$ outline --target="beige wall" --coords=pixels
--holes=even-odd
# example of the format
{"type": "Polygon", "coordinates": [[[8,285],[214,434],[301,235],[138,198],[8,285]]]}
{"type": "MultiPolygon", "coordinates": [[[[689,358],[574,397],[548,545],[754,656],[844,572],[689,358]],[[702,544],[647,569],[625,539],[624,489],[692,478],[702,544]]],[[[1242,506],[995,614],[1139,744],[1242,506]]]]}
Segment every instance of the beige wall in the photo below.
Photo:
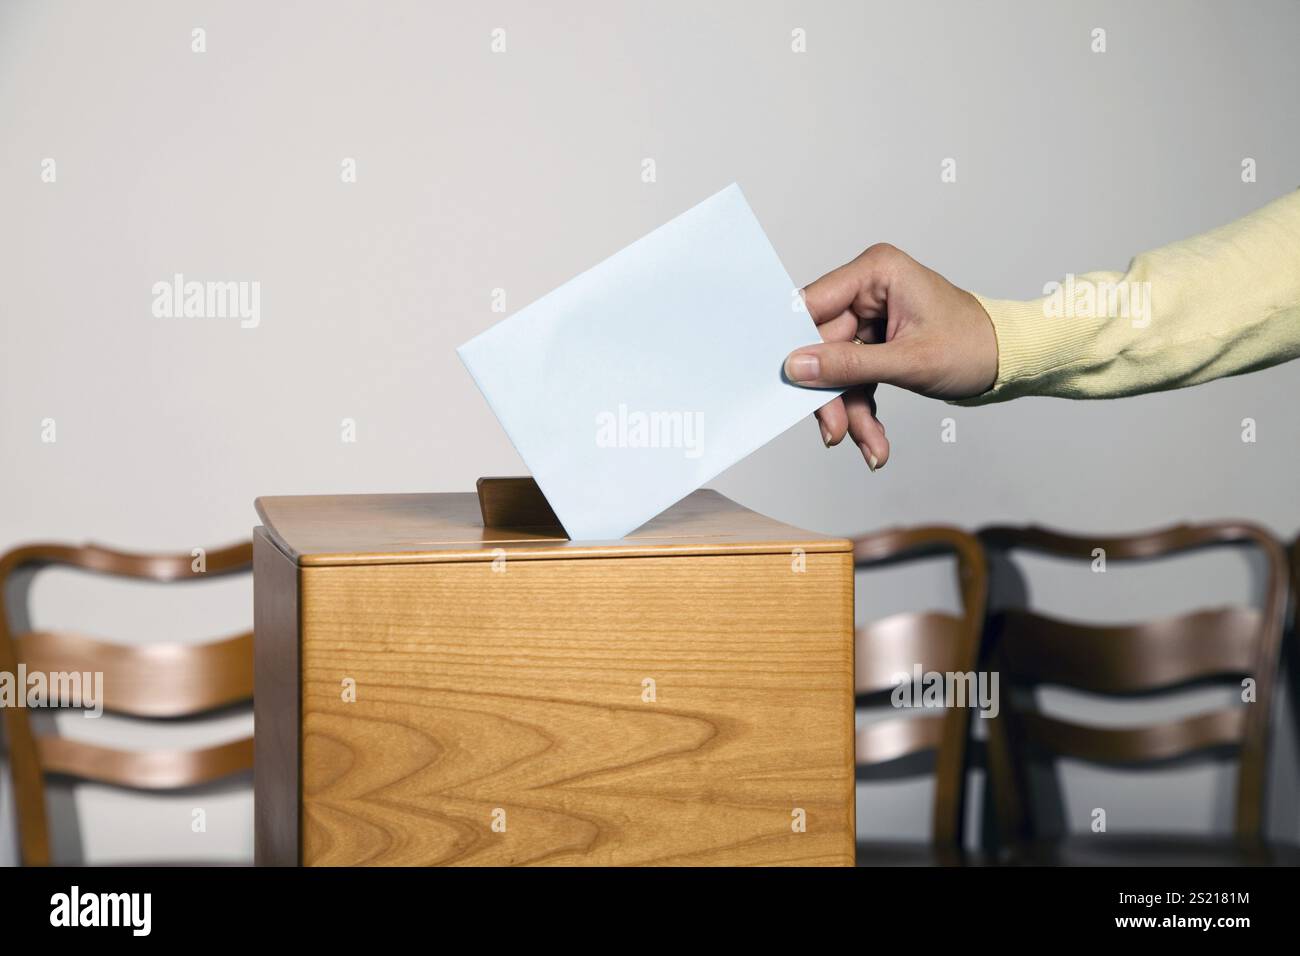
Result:
{"type": "MultiPolygon", "coordinates": [[[[182,550],[248,536],[257,494],[468,490],[479,475],[518,473],[520,463],[453,351],[493,321],[492,290],[503,287],[511,312],[734,180],[741,184],[795,281],[808,281],[875,241],[890,240],[962,284],[993,295],[1029,297],[1067,271],[1123,267],[1132,253],[1214,226],[1300,185],[1299,7],[1285,2],[1032,3],[523,3],[7,3],[0,5],[0,548],[31,538],[91,539],[128,548],[182,550]],[[174,275],[261,282],[261,324],[154,317],[152,285],[174,275]],[[1092,28],[1107,29],[1107,53],[1089,52],[1092,28]],[[1240,182],[1242,157],[1257,159],[1258,182],[1240,182]],[[958,183],[940,183],[940,162],[957,159],[958,183]],[[356,419],[358,442],[340,442],[342,418],[356,419]],[[191,53],[192,28],[206,29],[207,53],[191,53]],[[339,181],[344,158],[357,160],[357,183],[339,181]],[[657,183],[641,182],[642,159],[656,160],[657,183]],[[495,27],[506,29],[506,53],[489,51],[495,27]],[[791,52],[793,29],[806,29],[807,53],[791,52]],[[57,182],[41,182],[43,159],[56,160],[57,182]],[[56,443],[40,440],[45,418],[56,420],[56,443]]],[[[880,474],[868,474],[852,448],[824,451],[812,424],[794,429],[720,478],[715,486],[760,511],[819,530],[850,532],[902,522],[1029,520],[1082,529],[1126,529],[1229,515],[1258,519],[1285,536],[1296,533],[1300,363],[1192,390],[1113,403],[1030,400],[986,409],[955,409],[884,389],[880,400],[895,456],[880,474]],[[1258,442],[1239,441],[1242,418],[1258,420],[1258,442]],[[957,420],[958,442],[940,443],[942,418],[957,420]]],[[[139,854],[238,858],[251,852],[251,795],[239,785],[221,794],[150,800],[83,787],[59,803],[81,820],[62,848],[96,862],[139,854]],[[208,833],[190,833],[193,807],[208,808],[208,833]]],[[[130,640],[198,639],[242,627],[252,618],[248,582],[207,586],[200,601],[61,575],[36,588],[34,616],[130,640]]],[[[1064,612],[1129,615],[1248,595],[1248,568],[1207,558],[1138,579],[1043,567],[1033,596],[1064,612]]],[[[1113,803],[1112,824],[1222,825],[1228,817],[1227,769],[1162,770],[1153,782],[1072,768],[1080,812],[1113,803]]],[[[862,581],[861,617],[929,601],[942,568],[862,581]]],[[[921,823],[916,785],[890,785],[862,798],[863,831],[891,833],[921,823]]],[[[1296,837],[1295,760],[1284,746],[1277,795],[1282,830],[1296,837]]],[[[163,728],[167,740],[223,739],[247,730],[247,714],[210,725],[163,728]]],[[[108,735],[124,725],[73,718],[69,731],[108,735]]],[[[138,747],[155,740],[133,723],[124,729],[138,747]]]]}

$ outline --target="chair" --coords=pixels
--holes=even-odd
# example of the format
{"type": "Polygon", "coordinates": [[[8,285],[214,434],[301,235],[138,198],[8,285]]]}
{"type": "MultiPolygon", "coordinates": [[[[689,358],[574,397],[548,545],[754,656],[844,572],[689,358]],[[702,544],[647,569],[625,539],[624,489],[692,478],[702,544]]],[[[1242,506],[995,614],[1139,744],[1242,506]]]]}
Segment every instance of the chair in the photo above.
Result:
{"type": "Polygon", "coordinates": [[[1180,526],[1150,533],[1118,537],[1082,537],[1034,527],[989,527],[978,534],[992,558],[1017,549],[1091,562],[1098,547],[1109,561],[1144,560],[1212,546],[1247,546],[1262,554],[1267,571],[1262,607],[1220,607],[1138,624],[1097,626],[1060,620],[1025,609],[1013,608],[990,615],[985,643],[1000,674],[1004,701],[990,732],[989,757],[1000,840],[1009,862],[1043,865],[1219,865],[1260,864],[1295,859],[1290,849],[1266,845],[1263,826],[1269,730],[1287,594],[1286,559],[1281,545],[1264,529],[1246,523],[1226,522],[1180,526]],[[1102,765],[1135,768],[1233,750],[1238,756],[1233,835],[1221,840],[1171,835],[1047,838],[1030,796],[1030,766],[1044,758],[1066,757],[1102,765]],[[1206,682],[1237,682],[1246,676],[1255,679],[1256,702],[1150,726],[1120,728],[1087,726],[1043,714],[1022,698],[1046,684],[1105,695],[1139,697],[1206,682]]]}
{"type": "MultiPolygon", "coordinates": [[[[194,580],[251,571],[252,543],[248,542],[205,554],[206,570],[195,571],[192,555],[143,555],[118,552],[94,545],[37,544],[18,547],[0,557],[0,670],[16,676],[21,662],[28,674],[102,672],[104,710],[146,719],[189,717],[250,700],[253,687],[253,644],[251,631],[203,645],[163,644],[132,646],[114,644],[79,634],[60,631],[11,631],[17,616],[9,605],[18,573],[60,566],[109,575],[164,582],[194,580]]],[[[44,788],[46,776],[59,775],[141,790],[164,790],[198,786],[253,768],[252,737],[198,750],[148,752],[119,750],[57,736],[33,734],[26,706],[3,707],[14,788],[21,862],[28,865],[48,865],[51,857],[44,788]]]]}
{"type": "MultiPolygon", "coordinates": [[[[955,556],[963,609],[961,617],[934,611],[893,615],[859,629],[855,638],[855,690],[860,706],[886,702],[901,673],[911,674],[917,664],[925,671],[974,673],[986,601],[987,575],[983,552],[974,536],[955,528],[934,526],[889,530],[854,539],[855,568],[878,567],[949,552],[955,556]]],[[[862,726],[856,735],[856,763],[860,773],[903,758],[933,753],[935,789],[930,843],[917,846],[904,843],[858,843],[858,865],[955,865],[974,861],[962,851],[970,707],[948,707],[937,713],[884,719],[862,726]]]]}

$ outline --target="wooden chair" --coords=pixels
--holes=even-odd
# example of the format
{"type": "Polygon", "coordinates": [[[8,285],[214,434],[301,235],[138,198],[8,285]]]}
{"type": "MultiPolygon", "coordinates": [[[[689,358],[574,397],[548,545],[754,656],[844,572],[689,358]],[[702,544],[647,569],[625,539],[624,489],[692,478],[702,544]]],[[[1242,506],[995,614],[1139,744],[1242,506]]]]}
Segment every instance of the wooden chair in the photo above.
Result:
{"type": "Polygon", "coordinates": [[[1265,844],[1263,827],[1269,730],[1287,594],[1286,557],[1280,544],[1266,531],[1249,523],[1227,522],[1176,526],[1150,533],[1119,537],[1072,536],[1036,527],[990,527],[978,533],[991,557],[1016,549],[1090,561],[1099,547],[1108,562],[1149,559],[1200,548],[1231,545],[1252,547],[1263,556],[1268,575],[1261,607],[1220,607],[1138,624],[1096,626],[1059,620],[1018,607],[991,614],[985,642],[1001,675],[1002,707],[990,733],[989,758],[1000,838],[1009,862],[1045,865],[1222,865],[1267,863],[1294,859],[1289,850],[1265,844]],[[1133,768],[1235,749],[1238,759],[1234,832],[1224,840],[1167,835],[1096,834],[1080,837],[1048,838],[1030,798],[1030,767],[1035,761],[1063,756],[1097,764],[1133,768]],[[1203,682],[1239,682],[1246,676],[1255,679],[1256,702],[1151,726],[1118,728],[1087,726],[1043,714],[1017,698],[1044,684],[1113,696],[1143,696],[1203,682]]]}
{"type": "MultiPolygon", "coordinates": [[[[976,669],[986,599],[987,575],[983,551],[974,536],[952,527],[935,526],[885,531],[854,539],[855,568],[878,567],[946,553],[954,554],[963,609],[961,616],[932,611],[894,615],[859,628],[855,637],[855,690],[860,706],[886,702],[900,672],[910,674],[917,663],[924,671],[972,672],[976,669]]],[[[962,850],[970,707],[948,707],[936,713],[890,718],[866,724],[856,734],[856,762],[860,772],[915,755],[933,753],[935,784],[930,843],[918,846],[901,843],[858,843],[858,865],[955,865],[974,861],[962,850]]]]}
{"type": "MultiPolygon", "coordinates": [[[[192,555],[148,555],[121,553],[93,545],[36,544],[18,547],[0,557],[0,671],[17,674],[20,661],[29,673],[102,672],[104,710],[145,718],[189,717],[250,700],[253,688],[253,644],[251,631],[203,645],[164,644],[128,647],[65,631],[10,631],[17,616],[8,604],[17,574],[59,565],[109,575],[164,582],[194,580],[251,571],[252,543],[248,542],[206,553],[206,570],[194,572],[192,555]]],[[[114,749],[61,737],[33,734],[26,706],[3,707],[15,796],[21,862],[28,865],[49,865],[50,847],[44,788],[46,775],[60,775],[141,790],[169,790],[202,785],[253,768],[252,737],[198,750],[141,752],[114,749]]]]}

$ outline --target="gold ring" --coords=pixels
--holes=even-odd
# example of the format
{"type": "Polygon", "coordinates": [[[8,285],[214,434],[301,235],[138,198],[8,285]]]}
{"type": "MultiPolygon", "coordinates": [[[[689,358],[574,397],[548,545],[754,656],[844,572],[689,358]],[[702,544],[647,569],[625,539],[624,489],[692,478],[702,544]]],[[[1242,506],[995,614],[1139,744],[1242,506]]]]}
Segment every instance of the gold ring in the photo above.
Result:
{"type": "Polygon", "coordinates": [[[860,345],[864,345],[868,344],[860,339],[856,334],[852,339],[852,343],[860,345]]]}

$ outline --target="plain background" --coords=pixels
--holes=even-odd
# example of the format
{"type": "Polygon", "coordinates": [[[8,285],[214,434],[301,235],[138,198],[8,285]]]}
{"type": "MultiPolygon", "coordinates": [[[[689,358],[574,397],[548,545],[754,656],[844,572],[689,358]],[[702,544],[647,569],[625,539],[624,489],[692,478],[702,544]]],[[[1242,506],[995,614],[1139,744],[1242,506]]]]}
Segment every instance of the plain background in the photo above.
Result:
{"type": "MultiPolygon", "coordinates": [[[[1030,298],[1067,272],[1123,268],[1133,254],[1227,222],[1300,185],[1300,6],[1292,2],[716,3],[5,3],[0,6],[0,441],[0,548],[32,539],[92,540],[130,549],[185,551],[248,537],[259,494],[470,490],[479,475],[519,473],[522,466],[453,351],[494,321],[492,290],[504,289],[511,313],[732,181],[740,183],[794,280],[805,284],[875,241],[891,241],[961,285],[993,296],[1030,298]],[[261,327],[220,319],[155,319],[151,286],[180,272],[193,279],[261,282],[261,327]],[[341,442],[341,419],[356,420],[357,442],[341,442]],[[957,183],[940,182],[944,159],[957,160],[957,183]],[[341,182],[341,162],[356,159],[357,183],[341,182]],[[207,52],[191,52],[193,28],[206,29],[207,52]],[[1243,158],[1257,161],[1257,182],[1241,182],[1243,158]],[[56,160],[57,183],[40,181],[43,159],[56,160]],[[1091,52],[1095,27],[1106,29],[1107,52],[1091,52]],[[490,52],[493,29],[505,29],[506,52],[490,52]],[[57,421],[57,442],[41,442],[45,418],[57,421]],[[806,30],[806,53],[791,51],[793,30],[806,30]],[[644,159],[654,159],[657,181],[642,182],[644,159]]],[[[1034,522],[1091,532],[1233,516],[1260,521],[1287,538],[1296,534],[1300,363],[1184,391],[1097,404],[1038,399],[964,410],[883,388],[879,404],[894,447],[888,467],[869,475],[854,447],[825,450],[811,421],[790,431],[714,482],[741,503],[797,525],[840,534],[918,522],[1034,522]],[[1242,419],[1257,421],[1258,441],[1241,441],[1242,419]],[[956,420],[957,442],[941,442],[943,419],[956,420]]],[[[63,859],[251,858],[251,788],[239,780],[219,792],[156,798],[86,786],[55,795],[63,859]],[[192,832],[193,810],[206,810],[207,832],[192,832]]],[[[54,572],[34,588],[33,618],[123,640],[203,640],[250,626],[250,580],[180,590],[99,582],[54,572]]],[[[1042,563],[1030,569],[1033,601],[1060,614],[1127,619],[1251,597],[1255,584],[1247,562],[1204,556],[1131,572],[1042,563]]],[[[1066,765],[1068,825],[1086,830],[1092,808],[1107,808],[1109,828],[1225,829],[1231,816],[1231,764],[1210,763],[1132,775],[1066,765]]],[[[62,716],[64,732],[143,747],[213,742],[247,733],[252,717],[243,713],[153,730],[131,721],[62,716]]],[[[859,618],[953,602],[948,567],[935,565],[860,577],[859,618]]],[[[860,787],[862,834],[924,834],[929,785],[923,780],[860,787]]],[[[1296,745],[1285,725],[1275,748],[1272,830],[1298,838],[1296,745]]],[[[1151,709],[1060,694],[1061,711],[1121,724],[1227,699],[1201,691],[1151,709]]]]}

